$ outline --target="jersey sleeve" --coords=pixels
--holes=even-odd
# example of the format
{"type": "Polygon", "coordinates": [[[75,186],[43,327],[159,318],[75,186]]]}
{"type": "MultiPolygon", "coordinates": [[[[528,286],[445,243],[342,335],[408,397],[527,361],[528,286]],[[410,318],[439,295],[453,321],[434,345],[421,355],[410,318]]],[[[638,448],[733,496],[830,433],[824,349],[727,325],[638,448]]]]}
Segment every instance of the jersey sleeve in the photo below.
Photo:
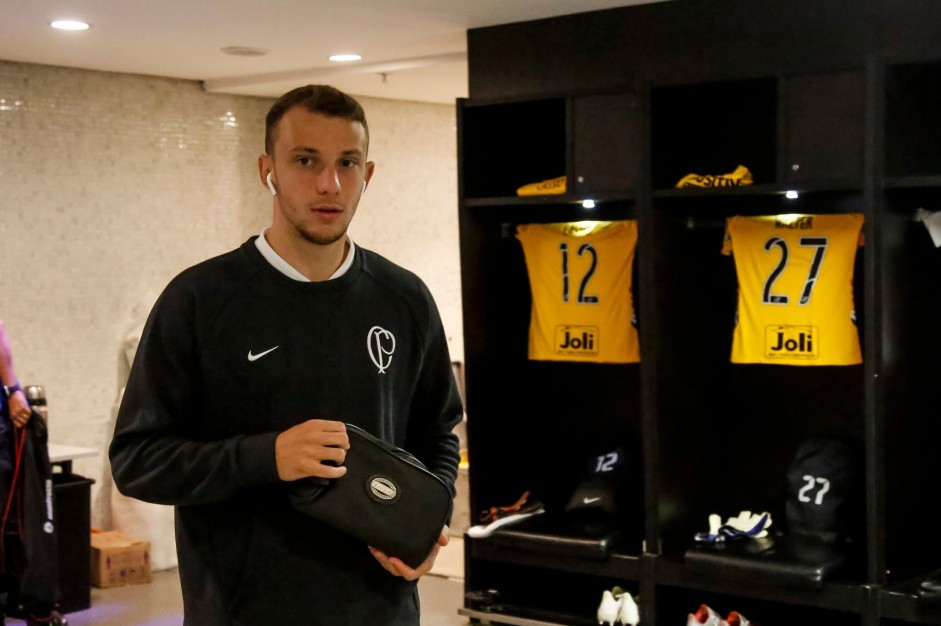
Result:
{"type": "Polygon", "coordinates": [[[153,309],[143,331],[118,414],[109,453],[115,484],[122,494],[145,501],[172,505],[205,504],[229,499],[243,487],[279,481],[273,445],[278,433],[266,433],[220,440],[208,440],[200,435],[197,411],[199,406],[198,386],[200,378],[195,313],[195,294],[177,279],[168,286],[153,309]]]}
{"type": "Polygon", "coordinates": [[[731,234],[733,218],[727,218],[726,225],[721,252],[724,255],[728,256],[732,254],[733,246],[732,234],[731,234]]]}
{"type": "Polygon", "coordinates": [[[454,495],[459,459],[459,440],[453,430],[463,418],[463,406],[454,375],[445,334],[438,309],[429,291],[423,286],[427,311],[424,354],[413,396],[406,437],[405,448],[421,460],[430,471],[442,479],[454,495]]]}

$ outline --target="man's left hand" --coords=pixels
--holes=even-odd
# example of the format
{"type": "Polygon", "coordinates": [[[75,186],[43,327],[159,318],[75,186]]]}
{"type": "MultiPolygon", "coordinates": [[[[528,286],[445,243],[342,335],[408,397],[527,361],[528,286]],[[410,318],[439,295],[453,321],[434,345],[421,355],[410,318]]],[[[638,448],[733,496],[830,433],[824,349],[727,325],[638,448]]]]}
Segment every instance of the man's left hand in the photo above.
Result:
{"type": "Polygon", "coordinates": [[[449,527],[445,525],[435,545],[426,559],[417,568],[413,569],[408,566],[398,558],[389,556],[377,549],[369,547],[370,552],[382,566],[385,569],[392,574],[406,579],[410,581],[416,580],[431,570],[435,562],[438,553],[441,547],[447,546],[449,541],[448,534],[449,527]]]}

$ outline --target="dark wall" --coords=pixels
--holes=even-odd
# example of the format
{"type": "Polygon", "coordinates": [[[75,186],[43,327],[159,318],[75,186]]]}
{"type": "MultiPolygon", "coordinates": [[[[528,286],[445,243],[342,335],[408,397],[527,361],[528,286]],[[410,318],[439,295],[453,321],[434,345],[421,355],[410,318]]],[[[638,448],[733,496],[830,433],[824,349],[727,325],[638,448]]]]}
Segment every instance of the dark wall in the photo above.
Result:
{"type": "Polygon", "coordinates": [[[924,24],[941,24],[941,1],[928,0],[674,0],[663,2],[472,30],[468,31],[469,91],[471,98],[507,97],[577,90],[601,90],[634,84],[640,78],[664,84],[815,72],[862,66],[866,55],[883,52],[892,56],[920,58],[941,54],[941,37],[924,24]]]}

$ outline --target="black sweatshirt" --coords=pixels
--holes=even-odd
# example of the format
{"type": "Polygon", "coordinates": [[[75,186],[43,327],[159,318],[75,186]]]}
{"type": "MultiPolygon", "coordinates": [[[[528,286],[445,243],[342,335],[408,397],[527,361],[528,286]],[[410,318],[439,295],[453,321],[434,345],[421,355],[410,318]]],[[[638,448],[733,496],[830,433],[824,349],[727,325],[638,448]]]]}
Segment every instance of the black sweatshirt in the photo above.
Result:
{"type": "Polygon", "coordinates": [[[110,448],[114,481],[123,494],[146,501],[176,505],[177,546],[187,626],[296,624],[313,625],[419,625],[417,585],[388,574],[358,541],[292,510],[275,466],[275,438],[289,427],[313,418],[350,422],[413,454],[454,489],[458,460],[458,441],[452,430],[463,416],[440,316],[429,290],[417,276],[368,250],[356,246],[353,264],[344,275],[329,281],[305,283],[288,278],[263,259],[252,238],[237,249],[189,268],[173,279],[161,295],[147,321],[129,377],[110,448]]]}

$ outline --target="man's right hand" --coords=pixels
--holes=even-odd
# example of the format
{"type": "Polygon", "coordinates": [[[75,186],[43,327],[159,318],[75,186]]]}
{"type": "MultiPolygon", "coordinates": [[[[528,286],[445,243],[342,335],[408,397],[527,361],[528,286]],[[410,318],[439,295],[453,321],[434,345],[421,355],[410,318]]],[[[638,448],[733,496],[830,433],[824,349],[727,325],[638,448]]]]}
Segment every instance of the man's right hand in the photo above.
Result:
{"type": "Polygon", "coordinates": [[[277,437],[275,446],[277,467],[279,476],[283,481],[291,481],[310,476],[326,478],[338,478],[346,473],[346,467],[341,467],[350,445],[344,422],[326,420],[312,419],[297,425],[283,432],[277,437]],[[338,466],[324,464],[325,461],[334,463],[338,466]]]}

